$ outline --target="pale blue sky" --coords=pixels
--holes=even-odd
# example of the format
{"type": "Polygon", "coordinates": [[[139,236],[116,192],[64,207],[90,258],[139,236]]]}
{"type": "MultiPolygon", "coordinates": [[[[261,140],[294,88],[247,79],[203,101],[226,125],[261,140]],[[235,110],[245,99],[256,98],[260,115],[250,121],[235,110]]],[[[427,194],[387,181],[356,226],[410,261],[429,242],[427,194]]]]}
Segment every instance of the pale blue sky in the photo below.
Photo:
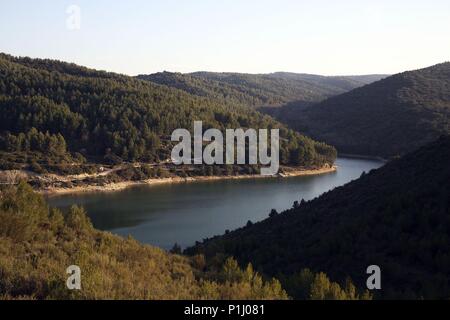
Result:
{"type": "Polygon", "coordinates": [[[112,0],[0,0],[0,51],[15,55],[58,59],[100,69],[133,75],[166,70],[184,72],[203,70],[260,73],[279,71],[304,72],[331,75],[340,74],[394,73],[406,70],[419,68],[450,60],[450,0],[409,1],[327,0],[278,0],[274,1],[232,0],[225,1],[211,0],[161,0],[157,1],[141,0],[118,1],[112,0]],[[77,4],[81,10],[81,30],[69,30],[66,26],[67,6],[77,4]]]}

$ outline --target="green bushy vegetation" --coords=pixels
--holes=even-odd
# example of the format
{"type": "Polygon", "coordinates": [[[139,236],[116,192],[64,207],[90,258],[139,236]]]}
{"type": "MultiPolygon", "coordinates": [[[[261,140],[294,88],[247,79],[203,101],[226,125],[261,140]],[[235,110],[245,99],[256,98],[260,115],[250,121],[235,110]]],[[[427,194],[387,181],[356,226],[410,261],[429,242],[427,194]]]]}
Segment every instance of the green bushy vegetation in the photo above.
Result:
{"type": "Polygon", "coordinates": [[[39,132],[34,128],[26,133],[21,132],[17,136],[8,133],[2,138],[1,145],[2,149],[8,152],[22,152],[20,151],[28,152],[35,151],[43,153],[48,153],[56,155],[67,155],[67,149],[64,137],[60,133],[56,134],[50,134],[48,131],[44,134],[43,132],[39,132]]]}
{"type": "Polygon", "coordinates": [[[288,292],[294,297],[299,300],[372,300],[372,295],[367,290],[360,292],[358,290],[353,283],[350,278],[347,278],[344,285],[340,285],[336,282],[332,282],[325,273],[321,272],[316,274],[307,268],[301,270],[301,271],[288,276],[281,274],[279,277],[288,292]]]}
{"type": "MultiPolygon", "coordinates": [[[[375,298],[398,299],[448,299],[450,295],[450,136],[443,137],[399,159],[391,161],[381,168],[362,175],[359,179],[330,191],[311,201],[295,201],[293,208],[282,213],[271,212],[269,219],[242,228],[224,235],[215,237],[186,250],[187,254],[204,254],[208,257],[221,253],[233,256],[242,264],[250,262],[264,274],[276,276],[290,295],[296,298],[305,298],[305,275],[298,275],[298,271],[308,267],[314,272],[325,272],[333,279],[344,284],[348,276],[354,280],[357,288],[365,288],[367,267],[374,264],[380,266],[382,274],[382,289],[375,292],[375,298]]],[[[327,294],[317,293],[321,297],[327,294]]]]}
{"type": "Polygon", "coordinates": [[[242,271],[233,259],[217,261],[213,264],[207,265],[203,256],[198,256],[191,258],[168,253],[159,248],[143,245],[132,239],[124,239],[105,232],[95,230],[83,209],[73,206],[65,217],[57,210],[48,207],[42,196],[33,192],[29,185],[22,183],[15,187],[5,187],[0,192],[0,298],[7,299],[286,299],[287,295],[277,280],[265,280],[249,266],[242,271]],[[71,265],[78,265],[81,269],[82,291],[71,291],[66,288],[66,268],[71,265]]]}

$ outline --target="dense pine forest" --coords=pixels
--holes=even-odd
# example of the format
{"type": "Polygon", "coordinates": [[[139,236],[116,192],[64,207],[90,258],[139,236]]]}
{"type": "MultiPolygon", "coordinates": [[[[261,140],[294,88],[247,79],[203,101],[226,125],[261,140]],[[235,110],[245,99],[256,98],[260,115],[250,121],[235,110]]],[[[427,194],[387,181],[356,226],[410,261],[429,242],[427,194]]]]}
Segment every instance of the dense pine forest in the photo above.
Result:
{"type": "Polygon", "coordinates": [[[315,75],[280,72],[269,74],[216,73],[210,72],[198,72],[187,74],[163,72],[154,74],[137,76],[141,79],[179,89],[194,95],[219,99],[223,104],[240,105],[258,108],[265,107],[276,107],[289,103],[304,104],[317,102],[329,97],[343,93],[385,77],[384,75],[351,76],[330,77],[315,75]]]}
{"type": "Polygon", "coordinates": [[[450,136],[443,137],[399,159],[391,161],[381,168],[364,174],[357,180],[328,192],[311,201],[298,200],[290,210],[280,213],[272,212],[269,218],[259,223],[249,224],[243,228],[205,241],[186,251],[191,254],[204,254],[208,257],[221,253],[236,257],[241,264],[251,262],[257,270],[267,275],[276,275],[282,282],[289,294],[298,298],[306,296],[303,287],[305,274],[299,271],[307,267],[316,272],[325,272],[340,282],[351,276],[358,288],[364,288],[367,277],[366,268],[370,265],[379,265],[382,273],[382,290],[374,293],[375,298],[396,299],[448,299],[450,295],[450,198],[450,136]]]}
{"type": "Polygon", "coordinates": [[[335,146],[339,152],[375,156],[392,157],[404,154],[436,139],[442,134],[450,133],[450,62],[423,69],[401,73],[332,98],[318,104],[304,108],[300,108],[296,105],[283,107],[269,112],[275,117],[295,129],[335,146]]]}
{"type": "Polygon", "coordinates": [[[104,163],[125,161],[158,162],[170,158],[170,135],[175,128],[192,128],[194,120],[202,120],[205,130],[211,127],[219,129],[232,128],[280,128],[281,139],[281,163],[312,167],[333,163],[336,156],[335,148],[312,140],[285,127],[270,117],[240,105],[225,104],[222,100],[190,94],[180,90],[117,74],[98,71],[58,61],[14,57],[4,54],[0,54],[0,169],[28,169],[34,171],[42,167],[49,169],[59,166],[88,163],[104,163]]]}
{"type": "MultiPolygon", "coordinates": [[[[289,297],[278,280],[264,277],[257,273],[250,264],[241,270],[236,260],[219,255],[207,260],[204,255],[182,256],[175,251],[170,253],[158,248],[141,244],[131,238],[126,239],[94,229],[83,208],[73,206],[65,216],[57,209],[49,208],[42,196],[34,192],[28,184],[22,182],[17,186],[0,187],[0,299],[191,299],[254,299],[288,299],[289,297]],[[66,268],[71,265],[78,265],[82,271],[82,290],[69,291],[66,286],[66,268]]],[[[358,294],[353,284],[349,282],[343,287],[332,281],[323,273],[315,274],[308,270],[303,270],[303,290],[308,293],[304,299],[371,299],[367,292],[358,294]]]]}

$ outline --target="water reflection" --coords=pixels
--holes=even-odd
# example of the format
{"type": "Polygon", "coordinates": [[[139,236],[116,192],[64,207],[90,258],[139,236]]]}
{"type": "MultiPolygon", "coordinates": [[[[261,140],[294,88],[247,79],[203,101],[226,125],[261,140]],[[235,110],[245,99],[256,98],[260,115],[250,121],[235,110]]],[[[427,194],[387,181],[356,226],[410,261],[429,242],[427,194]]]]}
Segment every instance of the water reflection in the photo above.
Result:
{"type": "Polygon", "coordinates": [[[381,161],[341,158],[336,162],[340,169],[336,172],[324,175],[273,179],[254,179],[210,181],[134,187],[114,193],[92,193],[56,196],[49,199],[51,205],[66,209],[74,203],[85,207],[96,228],[108,230],[123,236],[131,235],[140,241],[169,249],[176,242],[184,247],[190,245],[203,238],[223,233],[227,229],[231,230],[242,226],[249,220],[255,222],[266,218],[272,208],[281,211],[290,207],[295,200],[312,199],[327,191],[359,177],[363,171],[367,172],[383,165],[381,161]]]}

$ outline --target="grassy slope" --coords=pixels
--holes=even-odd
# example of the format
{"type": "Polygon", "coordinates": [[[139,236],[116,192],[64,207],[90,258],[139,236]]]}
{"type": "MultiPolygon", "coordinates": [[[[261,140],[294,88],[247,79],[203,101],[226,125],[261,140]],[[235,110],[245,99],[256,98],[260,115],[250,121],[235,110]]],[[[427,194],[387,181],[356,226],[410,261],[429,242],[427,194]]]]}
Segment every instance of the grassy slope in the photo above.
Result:
{"type": "Polygon", "coordinates": [[[41,196],[34,193],[28,185],[21,184],[16,188],[3,188],[0,192],[0,281],[0,299],[204,299],[286,299],[287,296],[277,280],[265,281],[249,267],[244,270],[239,269],[233,260],[218,260],[207,265],[203,257],[199,256],[191,258],[168,253],[158,248],[141,244],[131,238],[126,239],[94,229],[82,209],[74,207],[66,217],[54,209],[49,209],[41,196]],[[66,268],[71,265],[78,265],[81,269],[82,291],[71,291],[66,288],[66,268]]]}

